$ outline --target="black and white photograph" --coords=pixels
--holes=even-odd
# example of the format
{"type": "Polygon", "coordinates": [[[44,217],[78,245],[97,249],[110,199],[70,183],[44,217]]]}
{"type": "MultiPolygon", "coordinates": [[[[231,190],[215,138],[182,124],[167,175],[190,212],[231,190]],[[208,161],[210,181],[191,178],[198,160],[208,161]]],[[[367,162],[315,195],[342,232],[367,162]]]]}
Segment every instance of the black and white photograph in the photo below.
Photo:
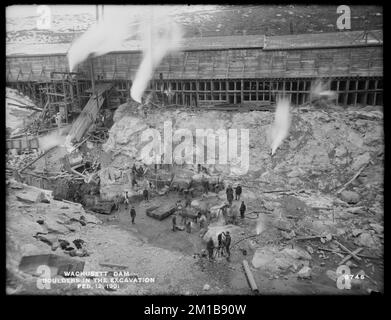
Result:
{"type": "MultiPolygon", "coordinates": [[[[384,295],[384,163],[385,153],[383,111],[383,9],[382,5],[318,4],[238,4],[166,4],[10,5],[5,7],[5,107],[6,111],[5,176],[6,295],[75,296],[161,296],[354,295],[384,295]]],[[[186,310],[151,305],[142,310],[145,315],[214,314],[245,315],[247,306],[239,301],[235,304],[196,305],[186,310]]]]}

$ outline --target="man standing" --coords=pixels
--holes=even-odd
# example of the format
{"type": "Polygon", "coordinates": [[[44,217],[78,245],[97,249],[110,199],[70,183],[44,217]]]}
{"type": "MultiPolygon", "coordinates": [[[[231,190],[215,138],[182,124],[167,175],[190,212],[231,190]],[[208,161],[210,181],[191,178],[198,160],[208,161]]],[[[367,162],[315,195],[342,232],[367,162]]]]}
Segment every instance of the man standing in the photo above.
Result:
{"type": "Polygon", "coordinates": [[[172,220],[172,231],[174,231],[175,233],[176,229],[176,215],[174,212],[172,220]]]}
{"type": "Polygon", "coordinates": [[[209,260],[213,260],[214,247],[214,243],[212,238],[210,238],[207,243],[207,245],[206,245],[209,257],[209,260]]]}
{"type": "Polygon", "coordinates": [[[128,194],[128,191],[125,192],[124,202],[125,206],[125,210],[129,209],[128,208],[129,200],[128,194]]]}
{"type": "Polygon", "coordinates": [[[227,218],[227,209],[229,205],[228,204],[224,204],[219,210],[219,212],[218,216],[220,217],[221,214],[223,218],[226,222],[227,218]]]}
{"type": "Polygon", "coordinates": [[[223,244],[223,236],[226,234],[223,232],[219,234],[218,235],[218,252],[219,256],[223,256],[224,251],[223,244]]]}
{"type": "Polygon", "coordinates": [[[231,205],[234,197],[233,196],[233,190],[231,186],[232,185],[229,185],[226,190],[227,200],[229,204],[230,205],[231,205]]]}
{"type": "Polygon", "coordinates": [[[120,208],[121,196],[117,194],[114,198],[115,210],[118,211],[119,211],[120,208]]]}
{"type": "Polygon", "coordinates": [[[224,243],[226,251],[228,255],[227,259],[229,262],[230,258],[230,251],[231,237],[229,232],[228,230],[225,234],[225,239],[224,243]]]}
{"type": "Polygon", "coordinates": [[[187,221],[185,225],[186,225],[186,231],[189,233],[191,233],[191,221],[187,221]]]}
{"type": "Polygon", "coordinates": [[[130,214],[132,222],[132,224],[135,224],[134,219],[135,221],[136,213],[134,206],[132,205],[131,207],[130,214]]]}
{"type": "Polygon", "coordinates": [[[136,180],[135,175],[132,174],[131,181],[133,189],[136,185],[138,185],[136,180]]]}
{"type": "Polygon", "coordinates": [[[242,189],[241,185],[238,185],[235,190],[235,200],[240,200],[241,192],[242,194],[242,189]]]}
{"type": "Polygon", "coordinates": [[[240,210],[241,219],[244,219],[244,215],[246,210],[246,204],[245,206],[244,201],[242,201],[241,205],[239,210],[240,210]]]}
{"type": "Polygon", "coordinates": [[[205,226],[207,220],[204,214],[201,214],[199,219],[200,229],[203,229],[205,226]]]}
{"type": "Polygon", "coordinates": [[[145,189],[143,191],[143,196],[145,201],[148,201],[148,191],[149,190],[145,189]]]}
{"type": "Polygon", "coordinates": [[[206,194],[208,194],[209,188],[209,183],[208,178],[207,180],[204,176],[202,179],[203,192],[206,194]]]}

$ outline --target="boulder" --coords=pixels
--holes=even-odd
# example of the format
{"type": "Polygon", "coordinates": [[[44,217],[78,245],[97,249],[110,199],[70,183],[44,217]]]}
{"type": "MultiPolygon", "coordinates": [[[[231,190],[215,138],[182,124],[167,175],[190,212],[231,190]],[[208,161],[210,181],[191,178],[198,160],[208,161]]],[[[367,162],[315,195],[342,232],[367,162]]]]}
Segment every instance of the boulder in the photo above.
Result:
{"type": "Polygon", "coordinates": [[[302,260],[311,260],[312,258],[310,254],[305,250],[299,247],[296,247],[292,249],[290,248],[286,248],[281,251],[281,255],[282,254],[286,256],[289,256],[295,259],[302,260]]]}
{"type": "Polygon", "coordinates": [[[312,271],[310,267],[306,266],[305,266],[298,272],[297,277],[300,279],[310,279],[311,277],[311,271],[312,271]]]}
{"type": "Polygon", "coordinates": [[[326,273],[327,277],[331,279],[332,281],[336,282],[338,278],[338,276],[336,272],[336,271],[331,270],[327,270],[326,273]]]}
{"type": "Polygon", "coordinates": [[[30,203],[35,203],[44,202],[48,203],[49,202],[45,195],[45,193],[41,191],[30,189],[29,190],[24,192],[25,193],[19,193],[16,197],[18,200],[23,202],[30,203]]]}
{"type": "Polygon", "coordinates": [[[300,176],[304,174],[305,174],[304,170],[303,170],[299,168],[295,167],[292,171],[287,174],[287,177],[291,178],[295,178],[300,176]]]}
{"type": "Polygon", "coordinates": [[[376,233],[380,234],[384,233],[384,227],[377,223],[371,223],[370,226],[373,230],[375,230],[376,233]]]}
{"type": "Polygon", "coordinates": [[[370,233],[361,233],[354,241],[356,245],[360,246],[364,246],[370,248],[374,248],[376,245],[376,241],[375,241],[370,233]]]}
{"type": "Polygon", "coordinates": [[[352,234],[355,238],[356,237],[365,231],[361,229],[354,229],[352,230],[352,234]]]}
{"type": "Polygon", "coordinates": [[[351,213],[349,214],[362,215],[366,213],[366,209],[365,211],[364,207],[353,207],[351,208],[347,208],[347,212],[351,213]]]}
{"type": "Polygon", "coordinates": [[[371,157],[369,153],[367,152],[363,154],[356,157],[352,165],[351,164],[351,169],[354,171],[358,171],[364,164],[368,163],[371,159],[371,157]]]}
{"type": "Polygon", "coordinates": [[[52,219],[45,219],[44,223],[43,224],[46,229],[49,233],[62,234],[66,234],[70,232],[70,230],[66,227],[63,225],[52,219]]]}
{"type": "Polygon", "coordinates": [[[287,248],[281,251],[273,247],[263,247],[265,248],[260,248],[255,251],[252,261],[252,263],[255,268],[260,268],[272,272],[276,272],[280,270],[284,270],[293,267],[291,268],[297,269],[298,266],[303,265],[308,265],[308,260],[311,260],[311,256],[306,252],[300,248],[290,249],[287,248]]]}
{"type": "Polygon", "coordinates": [[[353,191],[346,191],[346,190],[341,193],[341,199],[346,202],[350,204],[355,204],[359,202],[360,200],[360,195],[357,193],[353,191]]]}
{"type": "Polygon", "coordinates": [[[335,156],[338,157],[342,157],[346,155],[347,153],[346,147],[342,145],[339,145],[335,150],[335,156]]]}
{"type": "Polygon", "coordinates": [[[268,248],[261,248],[255,251],[252,261],[252,263],[255,268],[259,268],[263,267],[272,263],[277,252],[274,251],[268,248]]]}
{"type": "Polygon", "coordinates": [[[110,201],[101,201],[87,208],[94,212],[96,212],[102,214],[107,214],[107,215],[111,214],[111,213],[114,208],[114,202],[110,201]]]}

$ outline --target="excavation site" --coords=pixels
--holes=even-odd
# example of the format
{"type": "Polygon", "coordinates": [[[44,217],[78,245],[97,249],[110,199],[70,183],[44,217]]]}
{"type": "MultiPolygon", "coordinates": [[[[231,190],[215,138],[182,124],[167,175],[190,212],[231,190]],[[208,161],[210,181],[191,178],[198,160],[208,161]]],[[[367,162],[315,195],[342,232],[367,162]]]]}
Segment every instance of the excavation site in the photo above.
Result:
{"type": "Polygon", "coordinates": [[[6,291],[8,295],[295,295],[371,295],[384,293],[384,195],[383,51],[382,8],[375,6],[329,6],[280,5],[172,6],[33,5],[7,7],[6,58],[6,291]]]}

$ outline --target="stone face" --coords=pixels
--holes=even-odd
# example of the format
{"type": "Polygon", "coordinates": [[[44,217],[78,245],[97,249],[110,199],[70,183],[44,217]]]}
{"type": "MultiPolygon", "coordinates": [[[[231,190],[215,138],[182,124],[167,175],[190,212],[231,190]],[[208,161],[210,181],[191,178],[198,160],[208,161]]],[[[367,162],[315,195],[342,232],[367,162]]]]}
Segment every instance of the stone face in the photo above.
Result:
{"type": "Polygon", "coordinates": [[[351,204],[355,204],[359,202],[360,200],[360,195],[357,193],[353,191],[346,191],[346,190],[341,193],[341,199],[346,202],[351,204]]]}

